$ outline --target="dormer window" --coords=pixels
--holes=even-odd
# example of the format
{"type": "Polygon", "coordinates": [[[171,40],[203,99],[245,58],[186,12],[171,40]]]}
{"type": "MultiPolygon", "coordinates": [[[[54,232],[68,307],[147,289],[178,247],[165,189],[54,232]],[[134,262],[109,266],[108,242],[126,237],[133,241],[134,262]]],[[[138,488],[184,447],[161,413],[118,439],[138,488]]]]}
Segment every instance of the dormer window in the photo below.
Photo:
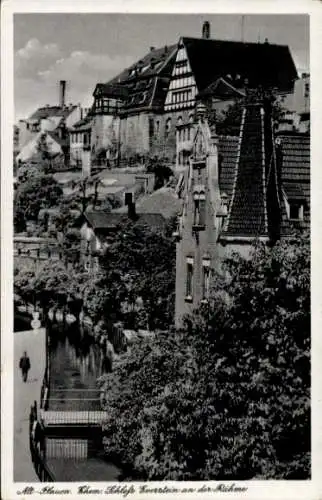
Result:
{"type": "Polygon", "coordinates": [[[302,205],[298,202],[294,201],[296,202],[290,202],[289,207],[289,216],[290,220],[303,220],[303,205],[302,205]]]}
{"type": "Polygon", "coordinates": [[[138,104],[140,104],[144,103],[144,102],[146,98],[146,92],[142,92],[144,93],[140,94],[138,104]]]}
{"type": "Polygon", "coordinates": [[[296,184],[285,184],[283,187],[284,194],[284,198],[285,202],[287,215],[290,221],[302,221],[304,217],[304,213],[305,197],[304,193],[300,186],[296,184]]]}

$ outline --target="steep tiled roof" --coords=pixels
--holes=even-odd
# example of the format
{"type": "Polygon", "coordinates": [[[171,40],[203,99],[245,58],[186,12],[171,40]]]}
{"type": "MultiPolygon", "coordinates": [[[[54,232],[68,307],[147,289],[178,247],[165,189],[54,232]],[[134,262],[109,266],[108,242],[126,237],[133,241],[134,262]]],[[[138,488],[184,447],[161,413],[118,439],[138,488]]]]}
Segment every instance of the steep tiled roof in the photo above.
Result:
{"type": "Polygon", "coordinates": [[[260,124],[260,115],[259,108],[253,107],[248,109],[248,114],[245,119],[240,154],[240,159],[237,165],[239,137],[218,136],[219,172],[219,178],[220,190],[228,195],[228,201],[231,202],[228,223],[222,236],[249,236],[254,237],[264,235],[275,237],[286,236],[295,229],[309,229],[310,221],[310,137],[306,135],[279,135],[276,148],[277,168],[277,178],[275,178],[275,168],[271,161],[272,149],[268,142],[270,138],[270,133],[265,132],[266,156],[264,166],[262,150],[263,129],[260,124]],[[288,216],[286,208],[285,198],[290,202],[298,202],[303,205],[303,220],[297,221],[291,221],[288,216]],[[265,189],[262,181],[265,173],[265,189]],[[267,219],[267,227],[263,224],[267,219]]]}
{"type": "Polygon", "coordinates": [[[226,193],[230,202],[233,189],[234,179],[236,168],[238,149],[239,139],[238,137],[230,136],[218,136],[218,152],[219,174],[219,184],[221,193],[226,193]]]}
{"type": "Polygon", "coordinates": [[[127,88],[119,84],[109,83],[105,83],[101,84],[101,83],[96,86],[94,94],[95,96],[97,95],[107,97],[112,97],[118,99],[124,99],[128,96],[128,92],[127,88]]]}
{"type": "Polygon", "coordinates": [[[283,188],[285,192],[288,199],[293,200],[304,200],[305,202],[306,198],[305,193],[302,187],[297,184],[285,183],[283,183],[283,188]]]}
{"type": "Polygon", "coordinates": [[[123,101],[123,112],[128,112],[135,109],[150,108],[155,108],[162,107],[169,84],[176,53],[177,45],[170,46],[152,50],[139,61],[136,62],[106,84],[100,84],[96,88],[94,94],[98,91],[101,85],[107,97],[109,92],[116,92],[123,101]]]}
{"type": "Polygon", "coordinates": [[[287,183],[289,179],[296,181],[308,183],[310,180],[310,137],[307,135],[279,135],[279,142],[281,143],[282,163],[282,168],[281,172],[282,176],[282,181],[287,183]]]}
{"type": "MultiPolygon", "coordinates": [[[[124,70],[118,75],[114,78],[108,82],[109,84],[128,83],[133,82],[137,80],[138,76],[143,77],[148,77],[153,76],[157,74],[164,73],[164,71],[160,71],[164,68],[166,62],[169,58],[173,57],[175,49],[177,48],[177,45],[171,45],[152,50],[141,59],[141,60],[134,63],[128,68],[124,70]],[[139,73],[135,74],[135,69],[140,69],[139,73]]],[[[171,69],[169,74],[171,76],[171,69]]]]}
{"type": "Polygon", "coordinates": [[[286,235],[290,233],[294,227],[301,229],[309,229],[310,225],[310,137],[307,135],[279,135],[278,140],[280,144],[278,157],[279,159],[279,165],[281,188],[289,201],[293,201],[297,200],[303,203],[304,212],[302,221],[298,222],[294,222],[290,221],[286,213],[285,202],[282,203],[282,210],[281,233],[286,235]]]}
{"type": "Polygon", "coordinates": [[[297,72],[288,47],[284,46],[267,43],[262,44],[258,43],[245,43],[233,41],[228,41],[190,38],[184,37],[183,42],[187,50],[191,67],[196,79],[197,86],[200,91],[204,89],[218,78],[230,75],[234,78],[239,74],[241,84],[246,77],[250,86],[254,88],[260,85],[269,85],[284,90],[292,89],[293,82],[297,77],[297,72]]]}
{"type": "Polygon", "coordinates": [[[58,106],[50,106],[39,108],[29,117],[29,120],[39,120],[49,118],[55,116],[60,116],[64,118],[66,118],[77,107],[73,105],[73,106],[62,108],[58,106]]]}
{"type": "Polygon", "coordinates": [[[267,234],[266,220],[267,216],[266,209],[266,196],[264,184],[265,178],[265,164],[263,164],[263,151],[262,147],[263,135],[263,130],[261,112],[260,106],[254,105],[247,107],[244,111],[244,122],[242,132],[239,161],[237,166],[236,177],[227,221],[226,234],[237,236],[261,236],[267,234]]]}

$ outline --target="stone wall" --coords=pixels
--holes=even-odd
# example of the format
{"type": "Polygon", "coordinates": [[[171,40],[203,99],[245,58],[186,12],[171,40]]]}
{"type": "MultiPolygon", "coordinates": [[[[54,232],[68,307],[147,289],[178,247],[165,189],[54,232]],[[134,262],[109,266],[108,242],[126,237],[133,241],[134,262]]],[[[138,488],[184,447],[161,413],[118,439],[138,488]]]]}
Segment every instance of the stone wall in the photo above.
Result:
{"type": "Polygon", "coordinates": [[[139,113],[141,114],[131,115],[121,120],[120,133],[120,148],[122,160],[133,158],[137,155],[146,156],[149,154],[150,146],[150,133],[149,129],[150,125],[150,118],[148,113],[139,113]]]}
{"type": "Polygon", "coordinates": [[[115,148],[118,141],[119,136],[120,118],[112,115],[95,115],[93,119],[92,125],[91,144],[92,150],[98,151],[101,149],[115,148]]]}

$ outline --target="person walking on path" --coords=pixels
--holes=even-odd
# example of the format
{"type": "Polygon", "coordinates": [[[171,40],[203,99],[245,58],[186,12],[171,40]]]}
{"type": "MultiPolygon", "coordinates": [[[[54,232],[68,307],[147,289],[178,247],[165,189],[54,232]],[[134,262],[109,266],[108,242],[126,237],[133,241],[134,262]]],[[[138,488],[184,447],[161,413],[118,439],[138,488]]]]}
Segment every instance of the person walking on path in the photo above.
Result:
{"type": "Polygon", "coordinates": [[[20,359],[19,368],[21,369],[23,381],[26,382],[27,382],[28,374],[29,369],[31,368],[29,356],[28,358],[27,353],[28,352],[24,351],[23,355],[20,359]]]}

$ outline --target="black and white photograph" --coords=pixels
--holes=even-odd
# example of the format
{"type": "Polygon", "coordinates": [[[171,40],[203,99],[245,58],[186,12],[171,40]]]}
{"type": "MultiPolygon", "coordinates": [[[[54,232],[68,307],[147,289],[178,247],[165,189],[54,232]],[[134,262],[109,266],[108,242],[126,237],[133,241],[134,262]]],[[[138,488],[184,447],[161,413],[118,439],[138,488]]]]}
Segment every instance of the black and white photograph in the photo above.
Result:
{"type": "Polygon", "coordinates": [[[96,494],[167,493],[215,494],[226,492],[242,497],[249,481],[312,481],[311,346],[311,139],[310,16],[304,13],[64,12],[51,12],[19,12],[13,14],[13,117],[4,124],[11,132],[11,163],[5,166],[12,187],[11,212],[12,263],[6,270],[10,280],[13,337],[12,364],[12,478],[17,494],[60,493],[52,483],[80,484],[73,494],[90,493],[90,484],[95,482],[96,494]]]}

